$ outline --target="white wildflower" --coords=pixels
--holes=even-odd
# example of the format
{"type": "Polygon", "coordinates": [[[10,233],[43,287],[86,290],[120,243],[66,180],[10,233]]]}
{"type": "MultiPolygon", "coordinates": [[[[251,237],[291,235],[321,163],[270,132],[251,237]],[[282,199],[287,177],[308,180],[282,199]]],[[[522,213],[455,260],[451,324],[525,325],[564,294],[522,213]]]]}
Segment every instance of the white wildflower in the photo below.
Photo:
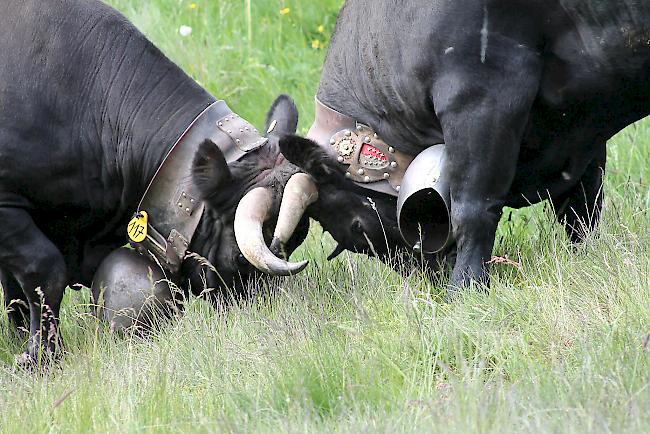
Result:
{"type": "Polygon", "coordinates": [[[186,37],[192,34],[192,29],[190,26],[182,25],[181,25],[179,29],[179,32],[182,37],[186,37]]]}

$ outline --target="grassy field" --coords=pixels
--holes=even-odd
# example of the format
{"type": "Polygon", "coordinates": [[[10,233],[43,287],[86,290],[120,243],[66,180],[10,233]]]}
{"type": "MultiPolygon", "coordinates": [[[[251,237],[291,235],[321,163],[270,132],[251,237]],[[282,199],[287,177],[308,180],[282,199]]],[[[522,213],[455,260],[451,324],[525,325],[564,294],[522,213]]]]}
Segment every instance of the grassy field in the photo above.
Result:
{"type": "MultiPolygon", "coordinates": [[[[586,243],[573,251],[543,205],[515,213],[500,226],[496,253],[513,259],[518,265],[495,265],[491,295],[468,294],[451,305],[440,300],[444,286],[429,283],[416,274],[405,278],[364,257],[346,254],[330,264],[324,260],[333,242],[314,228],[308,242],[295,256],[312,258],[310,270],[295,279],[280,281],[278,290],[219,313],[202,300],[190,300],[187,314],[150,339],[123,338],[112,335],[89,316],[88,292],[68,291],[61,316],[67,352],[61,364],[45,376],[32,375],[15,369],[12,359],[25,343],[11,336],[4,312],[0,312],[0,432],[289,432],[646,432],[650,431],[650,124],[646,120],[620,133],[610,144],[604,224],[586,243]]],[[[286,91],[296,98],[302,117],[300,125],[303,133],[313,114],[312,104],[327,41],[341,0],[267,0],[216,1],[212,0],[112,0],[140,29],[216,96],[226,99],[235,110],[260,126],[274,95],[286,91]],[[180,37],[179,26],[192,26],[192,35],[180,37]]]]}

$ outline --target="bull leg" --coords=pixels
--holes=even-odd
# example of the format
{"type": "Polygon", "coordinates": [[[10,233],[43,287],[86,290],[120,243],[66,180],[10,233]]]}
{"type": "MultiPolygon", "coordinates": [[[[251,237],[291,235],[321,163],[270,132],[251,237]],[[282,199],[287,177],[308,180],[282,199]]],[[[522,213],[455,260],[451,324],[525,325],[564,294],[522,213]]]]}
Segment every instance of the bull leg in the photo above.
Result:
{"type": "Polygon", "coordinates": [[[14,208],[2,208],[0,212],[0,221],[3,228],[11,228],[0,235],[0,268],[11,273],[20,285],[29,305],[29,324],[30,336],[26,355],[27,361],[33,363],[42,360],[46,361],[57,353],[60,346],[58,319],[60,306],[66,282],[66,266],[62,255],[53,243],[38,229],[30,216],[25,210],[14,208]]]}
{"type": "Polygon", "coordinates": [[[447,294],[451,297],[457,290],[473,283],[489,284],[486,261],[490,261],[497,227],[515,174],[520,145],[533,101],[537,92],[541,68],[541,62],[537,54],[522,45],[512,46],[505,40],[491,44],[483,65],[479,56],[471,60],[464,56],[456,56],[443,66],[433,88],[434,105],[443,130],[448,152],[451,196],[451,220],[457,247],[457,256],[447,294]]]}
{"type": "Polygon", "coordinates": [[[12,275],[8,272],[0,270],[0,283],[3,289],[4,302],[7,310],[9,321],[18,330],[27,328],[29,316],[29,305],[20,285],[12,275]]]}
{"type": "Polygon", "coordinates": [[[435,280],[440,273],[446,272],[453,268],[456,257],[456,247],[453,245],[441,252],[434,254],[419,255],[415,254],[410,250],[399,250],[385,258],[381,259],[398,273],[404,276],[409,276],[416,269],[421,269],[430,280],[435,280]]]}
{"type": "Polygon", "coordinates": [[[602,188],[604,171],[606,164],[606,148],[604,142],[600,147],[597,154],[586,169],[578,184],[566,194],[552,201],[558,222],[564,225],[565,230],[572,243],[578,243],[584,240],[587,234],[596,228],[600,220],[602,210],[603,196],[602,188]]]}

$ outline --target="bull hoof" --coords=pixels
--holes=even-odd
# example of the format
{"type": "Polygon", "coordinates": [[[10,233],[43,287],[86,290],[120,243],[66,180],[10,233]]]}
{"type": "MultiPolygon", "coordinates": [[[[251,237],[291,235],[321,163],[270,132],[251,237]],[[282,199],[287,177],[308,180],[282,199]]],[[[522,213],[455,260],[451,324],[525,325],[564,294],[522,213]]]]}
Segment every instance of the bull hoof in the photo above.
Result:
{"type": "Polygon", "coordinates": [[[468,280],[459,285],[457,284],[450,284],[447,288],[444,300],[447,303],[452,303],[458,301],[464,294],[468,293],[477,293],[483,295],[489,295],[490,291],[489,280],[488,283],[478,282],[474,280],[468,280]]]}
{"type": "Polygon", "coordinates": [[[30,372],[39,372],[39,365],[38,360],[27,352],[23,353],[15,356],[15,365],[17,369],[30,372]]]}
{"type": "Polygon", "coordinates": [[[57,362],[60,358],[60,352],[54,353],[48,352],[44,353],[39,356],[31,355],[27,352],[15,356],[15,366],[19,369],[37,373],[40,372],[45,372],[57,362]]]}
{"type": "Polygon", "coordinates": [[[451,286],[447,288],[444,298],[444,302],[448,304],[454,303],[456,301],[460,298],[463,292],[463,290],[457,287],[451,287],[451,286]]]}
{"type": "Polygon", "coordinates": [[[47,343],[47,346],[35,346],[30,344],[25,352],[16,356],[15,359],[15,363],[17,367],[32,371],[46,370],[51,366],[57,363],[62,358],[62,342],[60,338],[47,343]]]}
{"type": "Polygon", "coordinates": [[[15,363],[18,367],[23,368],[29,369],[33,366],[35,365],[35,360],[26,352],[23,353],[15,356],[15,363]]]}

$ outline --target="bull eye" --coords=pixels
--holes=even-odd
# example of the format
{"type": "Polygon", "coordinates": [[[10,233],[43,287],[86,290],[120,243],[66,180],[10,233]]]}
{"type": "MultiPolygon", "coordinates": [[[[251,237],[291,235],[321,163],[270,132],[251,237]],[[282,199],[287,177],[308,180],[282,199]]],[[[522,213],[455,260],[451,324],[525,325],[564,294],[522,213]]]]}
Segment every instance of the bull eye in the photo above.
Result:
{"type": "Polygon", "coordinates": [[[239,253],[236,258],[236,260],[239,266],[244,267],[244,266],[248,266],[249,264],[248,260],[245,258],[243,254],[239,253]]]}
{"type": "Polygon", "coordinates": [[[352,231],[359,234],[363,234],[364,231],[361,223],[359,220],[355,219],[352,224],[351,227],[352,231]]]}

